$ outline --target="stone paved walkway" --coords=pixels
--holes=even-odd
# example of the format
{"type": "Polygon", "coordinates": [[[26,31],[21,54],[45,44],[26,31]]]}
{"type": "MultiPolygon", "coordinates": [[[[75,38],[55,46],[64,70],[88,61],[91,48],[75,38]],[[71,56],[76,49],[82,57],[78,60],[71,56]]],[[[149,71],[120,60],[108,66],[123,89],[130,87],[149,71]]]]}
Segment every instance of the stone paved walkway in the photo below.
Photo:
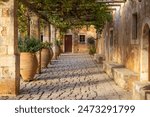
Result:
{"type": "Polygon", "coordinates": [[[11,99],[16,100],[14,99],[20,100],[21,99],[29,100],[39,100],[44,99],[53,100],[53,99],[57,100],[76,99],[80,100],[87,99],[102,100],[113,99],[130,99],[131,93],[124,90],[118,87],[113,80],[106,75],[107,74],[102,71],[102,69],[101,65],[96,65],[92,58],[92,57],[86,54],[62,54],[59,59],[52,62],[52,65],[49,65],[47,69],[42,69],[42,74],[36,76],[36,80],[28,83],[21,81],[21,86],[20,95],[16,97],[0,97],[0,99],[11,99]]]}

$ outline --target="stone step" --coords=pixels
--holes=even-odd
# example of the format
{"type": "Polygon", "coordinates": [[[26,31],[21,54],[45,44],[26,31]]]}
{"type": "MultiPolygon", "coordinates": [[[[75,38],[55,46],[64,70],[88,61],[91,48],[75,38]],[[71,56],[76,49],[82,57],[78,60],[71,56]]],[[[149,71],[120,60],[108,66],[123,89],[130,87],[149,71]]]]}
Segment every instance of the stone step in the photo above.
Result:
{"type": "Polygon", "coordinates": [[[136,81],[138,82],[134,82],[133,85],[133,92],[132,99],[135,100],[150,100],[150,82],[144,82],[136,81]]]}

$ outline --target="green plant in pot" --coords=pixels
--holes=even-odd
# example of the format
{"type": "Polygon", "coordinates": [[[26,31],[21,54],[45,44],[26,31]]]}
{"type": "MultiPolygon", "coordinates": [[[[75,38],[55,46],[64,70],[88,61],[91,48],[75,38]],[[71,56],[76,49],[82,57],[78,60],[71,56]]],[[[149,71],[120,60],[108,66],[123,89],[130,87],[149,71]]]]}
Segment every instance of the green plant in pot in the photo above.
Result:
{"type": "Polygon", "coordinates": [[[41,46],[40,41],[34,38],[29,38],[27,37],[23,39],[19,38],[18,43],[18,47],[20,51],[20,73],[24,81],[31,81],[33,80],[36,73],[36,72],[38,65],[37,56],[36,58],[35,52],[37,52],[40,48],[41,50],[41,46]]]}
{"type": "Polygon", "coordinates": [[[55,43],[58,47],[59,48],[59,52],[58,57],[62,52],[62,47],[61,49],[62,44],[63,44],[61,39],[55,39],[55,43]]]}
{"type": "Polygon", "coordinates": [[[94,55],[96,52],[95,39],[94,37],[89,37],[87,40],[88,45],[89,49],[89,53],[90,55],[94,55]]]}
{"type": "Polygon", "coordinates": [[[41,66],[42,68],[46,68],[51,58],[50,47],[51,49],[51,43],[47,42],[42,42],[42,46],[41,55],[41,66]]]}
{"type": "Polygon", "coordinates": [[[54,56],[52,57],[55,59],[57,59],[61,52],[61,46],[62,42],[58,39],[55,39],[55,43],[53,47],[54,56]]]}

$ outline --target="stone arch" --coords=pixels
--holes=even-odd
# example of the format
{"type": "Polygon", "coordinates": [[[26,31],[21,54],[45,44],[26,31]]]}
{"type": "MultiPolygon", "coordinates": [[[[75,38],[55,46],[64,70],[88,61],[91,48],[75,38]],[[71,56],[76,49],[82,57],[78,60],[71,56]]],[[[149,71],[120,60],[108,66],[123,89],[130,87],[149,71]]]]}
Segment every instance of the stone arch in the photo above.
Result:
{"type": "Polygon", "coordinates": [[[150,19],[146,18],[143,24],[142,29],[141,45],[141,54],[140,69],[140,81],[150,81],[150,19]]]}

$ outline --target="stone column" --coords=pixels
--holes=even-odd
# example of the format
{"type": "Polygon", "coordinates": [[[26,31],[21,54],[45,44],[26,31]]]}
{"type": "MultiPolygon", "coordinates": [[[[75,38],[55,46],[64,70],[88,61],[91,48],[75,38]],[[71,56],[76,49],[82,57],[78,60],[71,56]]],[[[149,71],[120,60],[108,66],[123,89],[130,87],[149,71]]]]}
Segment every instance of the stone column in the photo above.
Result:
{"type": "Polygon", "coordinates": [[[40,39],[40,19],[39,18],[36,14],[32,13],[30,17],[31,18],[30,25],[30,37],[33,37],[37,39],[40,39]]]}
{"type": "Polygon", "coordinates": [[[50,24],[48,23],[46,23],[46,27],[45,25],[44,29],[43,42],[47,42],[45,41],[50,42],[50,24]]]}
{"type": "MultiPolygon", "coordinates": [[[[30,37],[33,37],[37,39],[40,39],[40,20],[38,16],[36,14],[32,13],[30,17],[31,21],[30,22],[30,37]]],[[[38,66],[37,73],[41,73],[41,51],[37,51],[39,52],[36,52],[36,54],[38,61],[38,66]]]]}
{"type": "Polygon", "coordinates": [[[73,37],[73,43],[72,47],[73,45],[72,52],[73,53],[78,53],[79,49],[78,38],[79,30],[78,29],[74,29],[73,31],[72,29],[73,37]]]}
{"type": "Polygon", "coordinates": [[[18,45],[17,47],[18,41],[18,35],[17,16],[16,12],[17,10],[17,4],[16,0],[9,0],[8,2],[1,4],[0,5],[0,95],[6,96],[7,95],[16,95],[19,93],[20,85],[20,61],[18,51],[18,45]]]}
{"type": "Polygon", "coordinates": [[[52,47],[54,54],[53,58],[56,59],[58,58],[56,56],[57,52],[56,54],[56,49],[57,49],[55,45],[56,33],[56,28],[52,25],[50,26],[51,30],[51,42],[53,45],[52,46],[54,47],[52,47]]]}
{"type": "Polygon", "coordinates": [[[56,37],[56,30],[54,26],[52,25],[50,26],[51,32],[51,41],[53,44],[54,46],[55,42],[54,44],[56,37]]]}

